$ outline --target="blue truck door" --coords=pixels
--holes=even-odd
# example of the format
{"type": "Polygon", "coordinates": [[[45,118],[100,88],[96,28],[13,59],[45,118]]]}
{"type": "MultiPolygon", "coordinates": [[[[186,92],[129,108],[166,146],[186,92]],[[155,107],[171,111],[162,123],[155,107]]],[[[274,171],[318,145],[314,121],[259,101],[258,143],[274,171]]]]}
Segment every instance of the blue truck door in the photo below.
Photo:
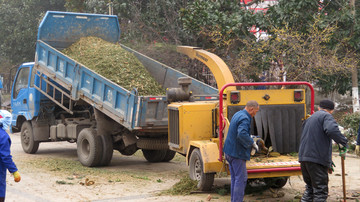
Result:
{"type": "Polygon", "coordinates": [[[24,115],[27,120],[31,119],[31,117],[29,117],[29,90],[30,72],[32,65],[21,65],[17,73],[16,78],[13,85],[11,96],[11,104],[13,116],[13,122],[15,121],[16,123],[16,117],[20,115],[24,115]]]}

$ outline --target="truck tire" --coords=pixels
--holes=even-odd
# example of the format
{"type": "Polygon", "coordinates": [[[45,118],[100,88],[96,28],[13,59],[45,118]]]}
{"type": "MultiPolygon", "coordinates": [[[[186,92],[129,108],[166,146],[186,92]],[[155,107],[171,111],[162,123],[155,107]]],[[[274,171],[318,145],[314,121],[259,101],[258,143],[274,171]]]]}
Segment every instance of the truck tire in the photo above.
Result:
{"type": "Polygon", "coordinates": [[[152,150],[166,150],[169,148],[168,145],[168,139],[166,138],[139,138],[137,142],[137,147],[141,149],[152,150]]]}
{"type": "Polygon", "coordinates": [[[159,162],[163,161],[164,158],[166,154],[166,150],[150,150],[142,149],[143,154],[146,160],[150,162],[159,162]]]}
{"type": "Polygon", "coordinates": [[[264,181],[266,185],[272,188],[281,188],[285,186],[287,182],[288,178],[289,177],[277,177],[273,178],[264,178],[264,181]]]}
{"type": "Polygon", "coordinates": [[[175,157],[176,153],[177,152],[168,149],[167,151],[166,149],[166,153],[164,159],[161,161],[165,162],[169,162],[170,161],[175,157]]]}
{"type": "Polygon", "coordinates": [[[197,188],[201,191],[209,191],[213,185],[215,173],[204,173],[203,163],[200,151],[197,147],[196,149],[194,149],[192,153],[191,152],[189,167],[190,165],[189,172],[190,177],[192,180],[196,180],[198,181],[197,188]]]}
{"type": "Polygon", "coordinates": [[[103,156],[103,145],[101,136],[97,135],[95,129],[86,128],[80,131],[77,141],[77,153],[79,160],[83,166],[91,167],[98,166],[100,163],[101,159],[103,156]]]}
{"type": "Polygon", "coordinates": [[[113,154],[113,144],[112,137],[109,135],[100,135],[100,136],[102,140],[102,144],[103,150],[102,158],[101,158],[99,166],[108,166],[111,161],[113,154]]]}
{"type": "Polygon", "coordinates": [[[33,154],[36,153],[39,147],[39,142],[35,141],[34,142],[34,138],[33,129],[31,124],[29,121],[25,121],[22,125],[21,130],[21,142],[24,153],[25,152],[29,154],[33,154]]]}

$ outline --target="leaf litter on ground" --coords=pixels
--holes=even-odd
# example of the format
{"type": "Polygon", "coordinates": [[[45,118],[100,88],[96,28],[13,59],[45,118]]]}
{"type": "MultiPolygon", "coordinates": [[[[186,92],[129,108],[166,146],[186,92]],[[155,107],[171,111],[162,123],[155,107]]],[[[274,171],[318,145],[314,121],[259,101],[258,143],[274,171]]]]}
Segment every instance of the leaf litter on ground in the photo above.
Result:
{"type": "Polygon", "coordinates": [[[164,95],[165,91],[150,74],[139,60],[131,53],[125,50],[118,44],[111,43],[96,37],[83,37],[81,39],[62,51],[65,54],[76,61],[122,87],[130,91],[135,87],[140,95],[164,95]]]}

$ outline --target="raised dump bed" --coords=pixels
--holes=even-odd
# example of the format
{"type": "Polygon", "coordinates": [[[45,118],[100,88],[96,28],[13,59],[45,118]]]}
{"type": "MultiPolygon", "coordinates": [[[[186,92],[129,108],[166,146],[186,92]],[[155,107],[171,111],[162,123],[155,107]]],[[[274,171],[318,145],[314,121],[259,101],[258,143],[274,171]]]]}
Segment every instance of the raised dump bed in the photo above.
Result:
{"type": "MultiPolygon", "coordinates": [[[[111,160],[113,148],[125,155],[131,155],[138,149],[142,149],[148,161],[170,161],[175,153],[168,150],[167,137],[168,120],[166,96],[140,96],[135,88],[129,90],[115,83],[61,52],[63,50],[84,37],[97,37],[112,43],[118,43],[120,35],[120,30],[117,16],[49,11],[44,17],[39,27],[36,47],[35,62],[21,64],[15,79],[12,95],[12,105],[13,113],[12,132],[21,131],[22,144],[25,152],[30,153],[36,153],[40,142],[67,140],[71,142],[77,142],[78,148],[78,157],[83,165],[90,166],[107,165],[111,160]]],[[[163,88],[178,87],[177,78],[188,76],[135,51],[125,46],[120,45],[126,50],[134,54],[147,70],[163,88]]],[[[196,100],[211,99],[216,99],[218,90],[192,78],[190,88],[196,100]]]]}

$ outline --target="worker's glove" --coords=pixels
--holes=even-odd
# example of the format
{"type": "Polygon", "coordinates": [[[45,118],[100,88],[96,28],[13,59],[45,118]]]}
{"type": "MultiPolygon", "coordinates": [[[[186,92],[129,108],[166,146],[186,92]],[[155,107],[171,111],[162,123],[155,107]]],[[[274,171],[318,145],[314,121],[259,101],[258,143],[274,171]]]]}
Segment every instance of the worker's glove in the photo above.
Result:
{"type": "Polygon", "coordinates": [[[252,145],[251,152],[250,151],[251,156],[255,155],[256,152],[258,152],[258,148],[259,149],[255,141],[254,142],[252,145]]]}
{"type": "Polygon", "coordinates": [[[252,145],[252,146],[256,151],[257,153],[259,150],[258,146],[255,141],[254,142],[252,145]]]}
{"type": "Polygon", "coordinates": [[[21,179],[20,173],[17,171],[13,173],[14,179],[15,182],[19,182],[21,179]]]}
{"type": "Polygon", "coordinates": [[[339,155],[345,159],[345,158],[347,151],[347,147],[340,144],[339,145],[339,155]]]}
{"type": "Polygon", "coordinates": [[[334,167],[336,167],[336,166],[332,160],[331,165],[330,169],[329,167],[328,173],[331,174],[334,172],[334,167]]]}

